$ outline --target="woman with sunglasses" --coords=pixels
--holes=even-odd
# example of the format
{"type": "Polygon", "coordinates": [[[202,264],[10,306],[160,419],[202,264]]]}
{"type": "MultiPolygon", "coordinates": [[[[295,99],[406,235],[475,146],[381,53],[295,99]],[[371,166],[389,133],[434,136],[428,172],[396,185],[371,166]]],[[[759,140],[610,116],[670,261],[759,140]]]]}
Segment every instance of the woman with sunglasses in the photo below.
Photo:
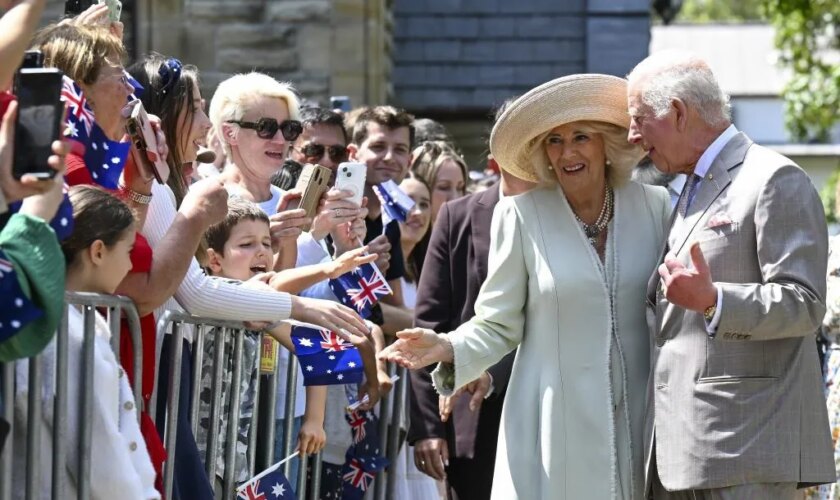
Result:
{"type": "MultiPolygon", "coordinates": [[[[155,252],[171,245],[188,248],[191,256],[196,252],[200,236],[211,223],[221,221],[227,210],[227,194],[218,179],[206,179],[187,188],[188,170],[210,126],[204,110],[195,67],[182,65],[179,60],[154,54],[131,68],[132,73],[145,89],[142,99],[147,111],[161,117],[163,130],[174,151],[168,161],[171,173],[168,185],[154,184],[147,220],[142,230],[155,252]],[[214,216],[196,220],[183,212],[186,205],[192,198],[199,198],[213,207],[214,216]],[[181,236],[172,232],[185,218],[188,222],[181,236]],[[186,243],[186,237],[197,233],[199,237],[186,243]]],[[[297,297],[267,289],[258,278],[241,286],[206,276],[195,258],[190,257],[185,269],[179,270],[184,278],[164,304],[164,309],[185,310],[198,316],[241,321],[277,321],[291,317],[335,330],[343,328],[358,335],[364,335],[367,326],[353,312],[336,304],[297,297]]],[[[191,336],[189,331],[183,348],[180,399],[182,407],[178,424],[178,441],[176,446],[174,498],[212,498],[213,494],[198,452],[185,411],[190,400],[191,336]]],[[[168,353],[173,347],[167,334],[161,354],[160,380],[168,380],[168,353]]],[[[167,405],[159,399],[157,408],[161,410],[167,405]]],[[[165,391],[159,391],[159,398],[165,398],[165,391]]]]}

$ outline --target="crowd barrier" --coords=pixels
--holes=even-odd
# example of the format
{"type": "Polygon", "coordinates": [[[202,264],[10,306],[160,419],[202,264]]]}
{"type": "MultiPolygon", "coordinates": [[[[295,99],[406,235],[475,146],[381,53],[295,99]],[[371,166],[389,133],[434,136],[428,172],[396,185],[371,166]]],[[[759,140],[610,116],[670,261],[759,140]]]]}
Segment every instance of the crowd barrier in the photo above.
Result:
{"type": "MultiPolygon", "coordinates": [[[[118,361],[120,353],[120,318],[125,317],[128,322],[134,356],[133,387],[137,409],[143,410],[142,391],[142,357],[140,319],[133,302],[126,297],[96,294],[67,292],[63,317],[56,337],[53,457],[65,456],[67,452],[67,414],[70,404],[77,405],[82,415],[90,413],[93,402],[92,384],[96,310],[104,311],[111,334],[111,346],[118,361]],[[85,320],[81,371],[71,375],[68,363],[68,306],[80,306],[85,320]],[[74,378],[80,379],[81,402],[67,401],[67,381],[74,378]]],[[[169,363],[170,380],[156,380],[148,411],[151,416],[156,415],[157,390],[167,390],[165,427],[159,431],[163,437],[168,457],[175,457],[177,442],[177,422],[180,410],[181,365],[184,331],[193,327],[192,372],[190,379],[189,422],[194,435],[198,432],[201,374],[205,353],[203,348],[205,336],[215,334],[212,365],[211,400],[205,466],[208,478],[215,479],[221,415],[225,355],[225,338],[231,338],[233,342],[231,381],[239,381],[243,365],[243,341],[246,330],[242,323],[199,317],[176,311],[165,311],[158,321],[158,339],[164,334],[172,335],[171,359],[159,361],[169,363]]],[[[3,416],[12,426],[0,459],[0,500],[11,500],[13,491],[23,486],[27,500],[37,498],[43,472],[40,462],[41,414],[40,391],[29,390],[27,403],[26,470],[25,485],[15,484],[12,477],[14,446],[15,371],[17,363],[28,363],[29,388],[41,387],[45,362],[40,355],[26,360],[0,364],[2,378],[3,416]]],[[[396,461],[403,434],[400,428],[407,402],[408,378],[405,369],[390,366],[391,374],[400,375],[391,393],[381,399],[379,415],[381,450],[391,462],[391,467],[377,476],[366,498],[377,500],[394,499],[396,461]]],[[[273,372],[256,378],[254,408],[247,448],[249,472],[252,476],[283,458],[274,456],[275,426],[275,410],[278,384],[282,379],[279,364],[275,363],[273,372]],[[260,391],[261,383],[268,383],[268,390],[260,391]],[[261,391],[267,400],[260,403],[261,391]]],[[[286,394],[284,422],[285,457],[292,455],[298,438],[293,433],[298,367],[297,358],[291,355],[285,380],[286,394]]],[[[91,419],[81,419],[77,433],[79,437],[78,498],[90,497],[91,419]]],[[[320,478],[322,467],[321,453],[300,461],[297,495],[298,500],[320,499],[320,481],[312,481],[307,492],[307,471],[314,478],[320,478]]],[[[237,438],[240,414],[240,383],[231,383],[227,433],[224,443],[234,443],[237,438]]],[[[235,446],[225,446],[222,500],[235,499],[235,446]]],[[[67,478],[63,460],[52,459],[51,479],[52,498],[61,498],[67,478]]],[[[164,491],[167,498],[171,498],[175,468],[174,459],[164,462],[164,491]]],[[[285,475],[291,477],[292,460],[285,462],[285,475]]],[[[257,367],[263,364],[264,349],[259,348],[257,367]]]]}
{"type": "MultiPolygon", "coordinates": [[[[126,297],[86,293],[66,292],[65,307],[55,341],[55,392],[54,396],[52,457],[65,457],[67,452],[67,427],[68,404],[78,404],[67,400],[68,381],[71,377],[81,380],[79,408],[81,415],[91,414],[93,405],[93,370],[96,309],[105,310],[110,331],[113,350],[119,361],[120,321],[122,313],[127,317],[134,356],[134,368],[133,387],[137,408],[142,410],[141,387],[142,356],[140,322],[134,303],[126,297]],[[84,332],[80,372],[72,375],[68,363],[68,310],[69,306],[81,306],[84,320],[84,332]]],[[[0,500],[11,500],[13,491],[24,488],[26,500],[40,498],[41,473],[51,473],[51,498],[61,498],[64,491],[67,472],[64,459],[53,459],[51,471],[42,470],[40,453],[42,409],[42,384],[46,362],[42,354],[28,359],[0,364],[3,385],[2,389],[4,418],[11,426],[0,460],[0,500]],[[15,484],[12,475],[13,471],[15,424],[15,371],[18,363],[28,363],[28,382],[25,484],[15,484]]],[[[78,498],[90,498],[90,462],[92,427],[92,419],[80,418],[79,428],[69,431],[78,433],[79,455],[76,473],[78,498]]]]}

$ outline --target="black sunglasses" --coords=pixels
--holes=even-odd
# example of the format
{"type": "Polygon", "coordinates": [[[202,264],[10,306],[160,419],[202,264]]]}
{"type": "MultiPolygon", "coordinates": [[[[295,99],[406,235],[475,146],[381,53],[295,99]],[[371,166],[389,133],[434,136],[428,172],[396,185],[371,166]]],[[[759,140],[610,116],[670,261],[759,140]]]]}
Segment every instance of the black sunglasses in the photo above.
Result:
{"type": "Polygon", "coordinates": [[[331,161],[337,163],[344,161],[347,157],[347,151],[345,146],[337,145],[326,146],[321,144],[313,143],[309,143],[298,150],[310,163],[321,159],[326,151],[331,161]]]}
{"type": "Polygon", "coordinates": [[[252,122],[233,120],[229,120],[226,122],[236,124],[243,128],[255,130],[258,136],[263,139],[270,139],[274,137],[279,129],[286,141],[295,141],[303,131],[303,127],[300,121],[294,120],[286,120],[280,123],[275,118],[261,118],[256,122],[252,122]]]}

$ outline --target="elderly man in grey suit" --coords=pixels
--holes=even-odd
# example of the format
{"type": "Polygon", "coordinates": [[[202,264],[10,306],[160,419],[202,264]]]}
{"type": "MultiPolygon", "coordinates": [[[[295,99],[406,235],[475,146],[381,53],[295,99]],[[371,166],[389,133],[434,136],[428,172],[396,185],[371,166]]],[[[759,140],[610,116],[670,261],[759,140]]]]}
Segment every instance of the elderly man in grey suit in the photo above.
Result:
{"type": "Polygon", "coordinates": [[[643,61],[629,74],[628,100],[631,122],[628,140],[642,146],[660,171],[688,175],[673,216],[659,266],[648,286],[648,316],[653,338],[646,433],[647,489],[657,499],[795,499],[797,487],[835,481],[835,470],[814,336],[825,312],[827,232],[822,205],[808,176],[793,161],[754,143],[730,123],[728,101],[707,64],[689,53],[656,53],[643,61]]]}

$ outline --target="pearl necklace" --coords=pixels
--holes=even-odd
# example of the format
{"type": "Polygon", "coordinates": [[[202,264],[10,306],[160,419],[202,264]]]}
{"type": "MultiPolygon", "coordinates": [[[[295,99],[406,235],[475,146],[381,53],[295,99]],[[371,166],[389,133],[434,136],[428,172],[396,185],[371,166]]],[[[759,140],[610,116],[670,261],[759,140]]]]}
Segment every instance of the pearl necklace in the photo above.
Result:
{"type": "Polygon", "coordinates": [[[605,199],[599,215],[594,224],[587,224],[575,213],[575,218],[582,227],[586,236],[592,246],[597,246],[597,239],[601,233],[605,230],[610,220],[612,219],[614,210],[614,194],[612,189],[608,187],[605,190],[605,199]]]}

